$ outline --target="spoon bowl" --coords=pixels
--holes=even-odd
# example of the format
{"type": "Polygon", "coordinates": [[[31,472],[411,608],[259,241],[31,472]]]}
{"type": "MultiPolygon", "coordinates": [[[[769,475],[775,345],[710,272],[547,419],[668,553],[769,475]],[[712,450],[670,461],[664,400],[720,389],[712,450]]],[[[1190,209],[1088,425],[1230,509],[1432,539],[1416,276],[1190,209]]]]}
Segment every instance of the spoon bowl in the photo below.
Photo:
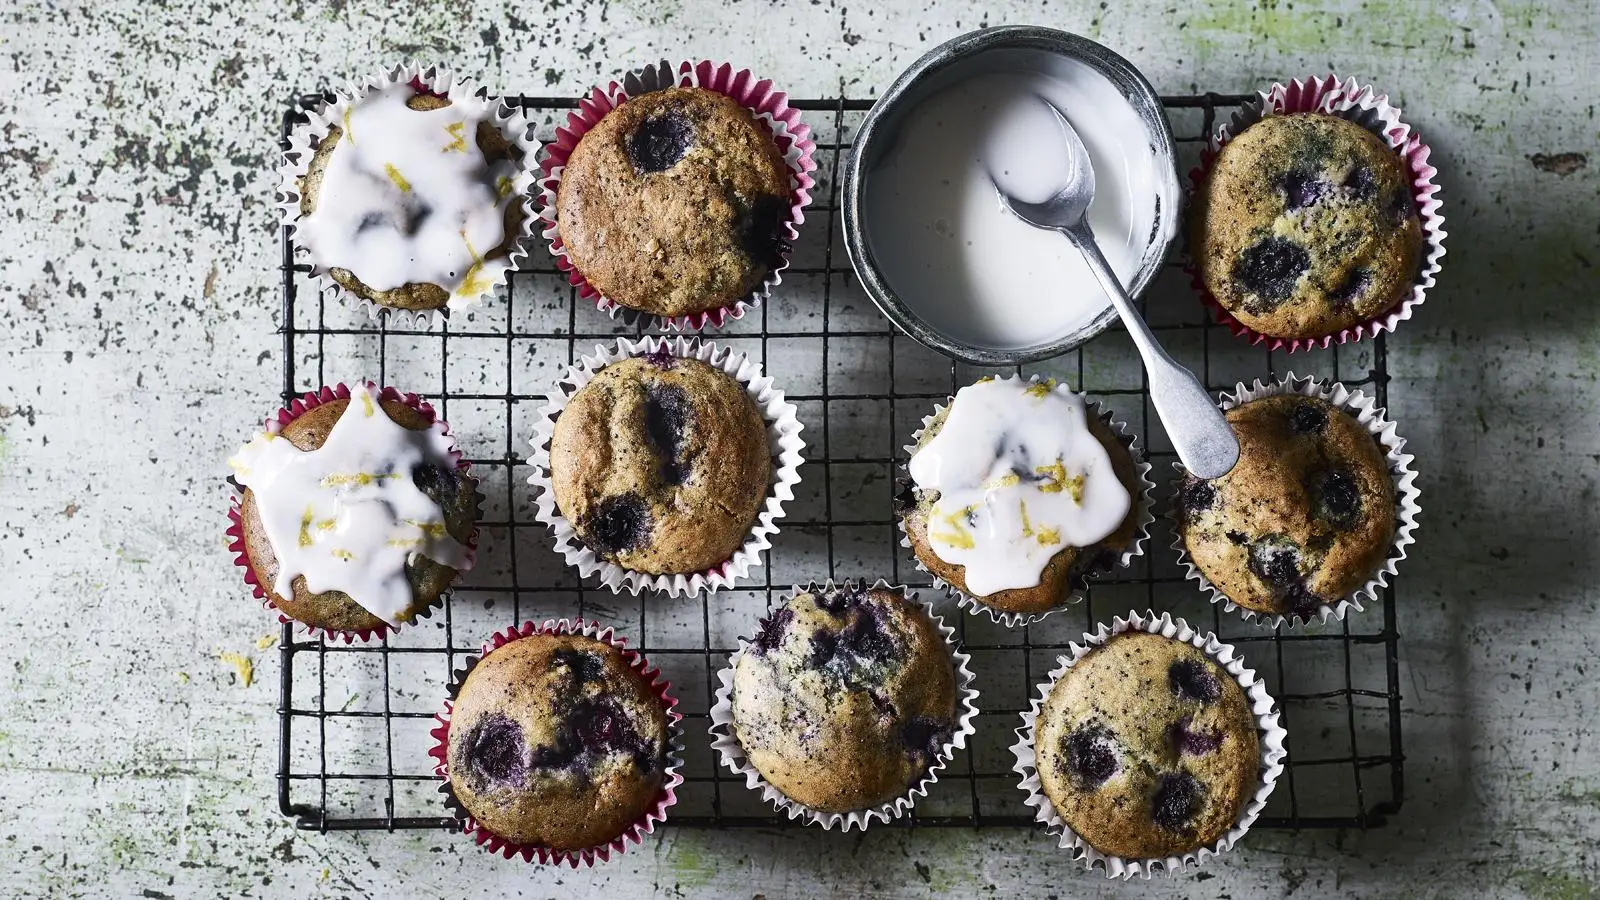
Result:
{"type": "Polygon", "coordinates": [[[988,170],[1002,205],[1023,221],[1037,228],[1059,231],[1083,253],[1140,352],[1148,377],[1150,396],[1184,467],[1199,477],[1209,479],[1226,475],[1238,461],[1238,440],[1202,384],[1161,347],[1101,252],[1086,217],[1094,198],[1095,180],[1089,153],[1065,114],[1046,97],[1036,98],[1052,111],[1059,127],[1066,159],[1055,192],[1042,202],[1028,202],[1013,196],[1003,170],[998,176],[993,166],[988,170]]]}

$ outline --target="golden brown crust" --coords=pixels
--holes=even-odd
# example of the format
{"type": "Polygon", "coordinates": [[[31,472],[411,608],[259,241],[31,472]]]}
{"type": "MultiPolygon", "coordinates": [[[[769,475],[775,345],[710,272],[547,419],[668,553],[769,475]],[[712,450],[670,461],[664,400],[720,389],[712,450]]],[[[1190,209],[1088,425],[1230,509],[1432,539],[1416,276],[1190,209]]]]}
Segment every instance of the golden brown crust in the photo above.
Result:
{"type": "Polygon", "coordinates": [[[1191,644],[1132,630],[1089,652],[1059,679],[1044,702],[1036,722],[1034,743],[1041,788],[1067,824],[1101,853],[1131,859],[1151,859],[1187,853],[1214,843],[1230,829],[1260,785],[1259,734],[1247,697],[1235,679],[1191,644]],[[1180,669],[1174,678],[1175,664],[1196,668],[1180,669]],[[1203,697],[1194,694],[1196,681],[1203,697]]]}
{"type": "Polygon", "coordinates": [[[447,752],[450,787],[457,800],[489,831],[513,842],[564,850],[577,850],[602,844],[622,834],[654,806],[664,777],[668,722],[657,692],[632,668],[614,646],[580,635],[534,635],[510,642],[488,654],[471,670],[457,694],[451,716],[447,752]],[[487,738],[481,725],[491,718],[499,733],[487,738]],[[593,725],[597,709],[610,718],[603,728],[593,725]],[[587,744],[603,731],[610,740],[587,744]]]}
{"type": "Polygon", "coordinates": [[[776,789],[798,803],[825,812],[847,812],[876,806],[903,795],[921,779],[956,728],[955,670],[948,648],[929,616],[895,591],[845,587],[823,595],[802,592],[773,613],[736,665],[732,694],[733,733],[750,762],[776,789]]]}
{"type": "MultiPolygon", "coordinates": [[[[1101,416],[1089,417],[1089,428],[1108,453],[1114,471],[1132,499],[1128,514],[1117,530],[1091,548],[1065,546],[1048,561],[1037,586],[1005,590],[982,596],[971,595],[965,583],[965,567],[943,561],[927,541],[927,522],[938,492],[928,492],[904,514],[905,527],[914,555],[929,572],[986,606],[1006,613],[1042,613],[1058,606],[1079,586],[1083,578],[1100,568],[1110,566],[1119,555],[1130,548],[1137,535],[1137,524],[1146,503],[1136,463],[1126,440],[1118,436],[1101,416]]],[[[917,443],[918,450],[938,433],[948,415],[947,406],[925,428],[917,443]]]]}
{"type": "Polygon", "coordinates": [[[563,245],[573,265],[605,296],[625,306],[657,315],[675,316],[721,308],[745,296],[760,284],[773,265],[773,230],[787,218],[789,191],[788,173],[776,144],[748,110],[725,95],[705,89],[675,87],[634,97],[610,112],[582,137],[569,158],[558,187],[557,213],[563,245]],[[629,143],[641,125],[665,116],[678,116],[691,134],[683,157],[661,171],[642,171],[630,156],[629,143]]]}
{"type": "MultiPolygon", "coordinates": [[[[349,632],[382,629],[386,624],[339,590],[313,593],[306,589],[304,578],[297,576],[292,583],[292,596],[282,597],[272,589],[278,574],[279,566],[259,514],[252,491],[246,488],[241,499],[241,529],[248,563],[262,590],[281,613],[312,627],[349,632]]],[[[476,479],[457,473],[455,490],[444,497],[430,485],[424,490],[444,511],[447,530],[459,543],[471,544],[477,516],[476,479]]],[[[418,555],[406,568],[414,600],[400,620],[409,621],[435,603],[460,573],[455,570],[418,555]]],[[[299,450],[306,451],[320,448],[350,401],[338,399],[310,408],[283,427],[281,435],[299,450]]],[[[384,399],[379,404],[391,420],[411,430],[425,430],[432,423],[417,410],[397,400],[384,399]]]]}
{"type": "Polygon", "coordinates": [[[726,561],[745,541],[767,495],[772,466],[765,422],[742,385],[722,371],[696,359],[668,358],[664,362],[634,357],[608,365],[572,397],[557,419],[551,443],[551,478],[557,505],[587,547],[626,569],[654,574],[688,574],[708,570],[726,561]]]}
{"type": "Polygon", "coordinates": [[[1180,531],[1188,554],[1205,577],[1234,603],[1259,612],[1309,615],[1317,606],[1333,603],[1366,583],[1383,562],[1392,542],[1396,515],[1394,482],[1383,453],[1370,432],[1351,416],[1324,400],[1289,394],[1258,399],[1229,410],[1225,415],[1240,441],[1240,461],[1227,476],[1183,490],[1180,531]],[[1320,428],[1296,427],[1295,422],[1324,423],[1320,428]],[[1331,490],[1334,477],[1343,479],[1331,490]]]}
{"type": "MultiPolygon", "coordinates": [[[[329,276],[350,293],[385,307],[412,310],[440,309],[447,305],[451,293],[440,285],[429,283],[412,283],[384,291],[372,288],[361,282],[348,268],[329,266],[329,276]]],[[[299,180],[299,208],[301,217],[309,216],[315,209],[325,171],[343,133],[339,126],[333,126],[317,146],[306,172],[299,180]]],[[[480,122],[476,131],[478,147],[489,163],[522,159],[523,151],[489,122],[480,122]]],[[[484,259],[500,259],[508,256],[519,240],[526,212],[522,203],[513,202],[507,206],[503,224],[505,238],[502,243],[484,255],[484,259]]],[[[407,106],[413,110],[425,111],[450,106],[449,99],[419,93],[407,100],[407,106]]]]}
{"type": "Polygon", "coordinates": [[[1266,117],[1225,144],[1196,200],[1191,227],[1191,246],[1207,288],[1234,317],[1259,333],[1284,338],[1312,338],[1332,334],[1382,314],[1410,293],[1418,271],[1423,238],[1404,162],[1377,137],[1354,122],[1316,112],[1266,117]]]}

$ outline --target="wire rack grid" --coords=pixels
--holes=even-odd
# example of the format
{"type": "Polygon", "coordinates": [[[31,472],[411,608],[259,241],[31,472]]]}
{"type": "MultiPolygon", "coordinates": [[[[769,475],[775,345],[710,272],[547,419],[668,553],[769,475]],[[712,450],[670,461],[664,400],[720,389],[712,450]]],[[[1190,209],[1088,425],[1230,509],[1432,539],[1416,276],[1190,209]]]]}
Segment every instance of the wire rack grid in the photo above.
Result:
{"type": "MultiPolygon", "coordinates": [[[[345,646],[281,628],[279,808],[304,830],[452,829],[430,765],[428,732],[451,677],[493,632],[532,619],[580,617],[611,624],[670,678],[684,714],[685,782],[667,824],[717,827],[790,825],[716,764],[706,727],[717,673],[734,647],[794,584],[831,577],[887,577],[930,596],[937,592],[900,544],[892,513],[896,474],[909,436],[936,402],[990,370],[954,363],[892,330],[858,287],[844,254],[838,220],[837,178],[869,99],[792,100],[816,132],[819,182],[789,268],[769,301],[707,338],[751,353],[800,408],[808,448],[800,486],[765,563],[746,585],[696,599],[615,595],[566,569],[534,515],[527,468],[532,415],[565,368],[599,344],[640,333],[579,298],[543,247],[511,279],[506,293],[432,331],[392,328],[318,292],[281,231],[283,401],[325,384],[364,377],[422,394],[450,423],[485,493],[478,563],[435,614],[380,641],[345,646]]],[[[1095,582],[1085,602],[1026,628],[1008,629],[939,601],[973,659],[982,710],[971,746],[957,755],[928,796],[897,827],[1031,825],[1008,748],[1023,709],[1070,640],[1129,609],[1171,611],[1239,646],[1279,701],[1289,735],[1287,768],[1257,828],[1377,827],[1398,810],[1404,793],[1394,589],[1343,622],[1270,632],[1208,603],[1175,563],[1168,523],[1159,515],[1143,557],[1095,582]]],[[[1175,264],[1168,265],[1141,303],[1163,343],[1214,391],[1292,371],[1336,379],[1388,400],[1385,338],[1292,356],[1250,347],[1210,320],[1175,264]]],[[[1154,468],[1158,508],[1165,505],[1174,455],[1152,411],[1142,369],[1125,333],[1116,328],[1064,357],[1004,372],[1061,376],[1133,426],[1154,468]]],[[[1247,97],[1211,94],[1164,97],[1186,172],[1215,121],[1247,97]]],[[[576,100],[524,96],[518,100],[547,140],[576,100]]],[[[297,97],[283,117],[284,137],[319,97],[297,97]]]]}

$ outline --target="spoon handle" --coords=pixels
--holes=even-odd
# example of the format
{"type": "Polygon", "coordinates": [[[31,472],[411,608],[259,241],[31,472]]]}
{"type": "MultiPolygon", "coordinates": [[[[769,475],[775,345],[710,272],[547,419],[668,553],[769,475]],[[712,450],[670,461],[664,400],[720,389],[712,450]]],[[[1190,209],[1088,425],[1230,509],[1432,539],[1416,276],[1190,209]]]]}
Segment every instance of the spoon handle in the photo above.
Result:
{"type": "Polygon", "coordinates": [[[1100,251],[1086,221],[1081,220],[1075,224],[1061,229],[1082,253],[1118,311],[1143,360],[1148,377],[1149,393],[1172,444],[1185,468],[1197,476],[1206,479],[1221,477],[1231,471],[1239,456],[1237,438],[1205,388],[1191,372],[1174,360],[1158,343],[1100,251]]]}

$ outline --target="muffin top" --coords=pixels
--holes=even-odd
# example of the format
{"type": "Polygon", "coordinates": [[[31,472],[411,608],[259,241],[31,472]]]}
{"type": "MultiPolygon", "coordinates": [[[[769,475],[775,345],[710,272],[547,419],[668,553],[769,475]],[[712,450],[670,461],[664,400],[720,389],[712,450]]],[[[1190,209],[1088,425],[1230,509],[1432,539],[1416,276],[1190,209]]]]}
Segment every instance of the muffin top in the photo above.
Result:
{"type": "Polygon", "coordinates": [[[315,148],[306,173],[298,180],[300,218],[295,225],[295,240],[308,251],[315,264],[349,292],[383,306],[415,310],[444,308],[452,298],[471,301],[493,289],[519,233],[525,213],[517,186],[523,152],[495,125],[492,105],[478,97],[453,100],[403,84],[369,91],[351,103],[340,123],[332,126],[315,148]]]}
{"type": "Polygon", "coordinates": [[[605,296],[625,306],[661,316],[685,315],[724,307],[752,292],[790,249],[783,232],[790,208],[789,175],[775,142],[750,111],[723,94],[696,87],[675,87],[636,96],[616,107],[582,137],[572,152],[558,186],[557,215],[562,243],[573,265],[605,296]]]}
{"type": "Polygon", "coordinates": [[[1050,381],[986,380],[965,388],[921,430],[909,468],[912,496],[902,499],[905,529],[916,557],[930,572],[983,604],[1005,612],[1036,613],[1056,607],[1093,572],[1108,568],[1136,539],[1141,491],[1139,472],[1128,445],[1101,417],[1091,416],[1081,398],[1050,381]]]}
{"type": "Polygon", "coordinates": [[[759,633],[738,657],[732,688],[733,735],[759,774],[791,800],[819,811],[841,813],[875,807],[905,794],[919,783],[951,738],[957,724],[955,670],[949,650],[930,617],[898,591],[846,585],[838,589],[801,592],[762,621],[759,633]]]}
{"type": "Polygon", "coordinates": [[[664,352],[610,363],[573,396],[557,418],[551,444],[551,475],[557,506],[573,526],[580,540],[600,557],[627,569],[654,574],[690,574],[723,564],[744,542],[766,497],[772,467],[764,419],[742,385],[722,371],[696,359],[675,357],[664,352]]]}
{"type": "Polygon", "coordinates": [[[1372,434],[1350,415],[1324,400],[1291,393],[1252,400],[1224,414],[1240,444],[1239,462],[1227,476],[1207,481],[1190,476],[1179,489],[1179,528],[1187,552],[1205,577],[1234,603],[1253,611],[1299,616],[1309,620],[1319,606],[1330,605],[1363,585],[1385,560],[1396,522],[1395,486],[1382,451],[1372,434]]]}
{"type": "Polygon", "coordinates": [[[476,480],[457,468],[445,427],[397,399],[386,399],[363,383],[351,387],[349,399],[336,399],[308,408],[276,432],[261,432],[228,462],[243,490],[240,508],[241,532],[249,566],[276,609],[307,625],[335,631],[375,630],[409,621],[438,598],[460,572],[470,568],[477,507],[476,480]]]}
{"type": "Polygon", "coordinates": [[[1091,650],[1058,680],[1042,704],[1035,726],[1034,744],[1042,789],[1065,822],[1090,845],[1104,854],[1130,859],[1152,859],[1192,852],[1216,842],[1232,827],[1259,786],[1260,756],[1255,718],[1240,684],[1207,655],[1188,643],[1140,631],[1128,631],[1091,650]]]}
{"type": "Polygon", "coordinates": [[[1284,338],[1312,338],[1333,334],[1384,313],[1409,293],[1418,273],[1423,237],[1404,162],[1376,136],[1356,123],[1316,112],[1265,117],[1224,145],[1197,200],[1191,245],[1208,289],[1237,320],[1261,334],[1284,338]]]}
{"type": "Polygon", "coordinates": [[[615,839],[652,809],[659,793],[667,764],[668,718],[659,696],[613,645],[579,635],[536,634],[512,641],[489,653],[473,667],[457,693],[448,731],[447,760],[450,789],[462,806],[488,830],[511,842],[568,851],[592,847],[615,839]]]}

